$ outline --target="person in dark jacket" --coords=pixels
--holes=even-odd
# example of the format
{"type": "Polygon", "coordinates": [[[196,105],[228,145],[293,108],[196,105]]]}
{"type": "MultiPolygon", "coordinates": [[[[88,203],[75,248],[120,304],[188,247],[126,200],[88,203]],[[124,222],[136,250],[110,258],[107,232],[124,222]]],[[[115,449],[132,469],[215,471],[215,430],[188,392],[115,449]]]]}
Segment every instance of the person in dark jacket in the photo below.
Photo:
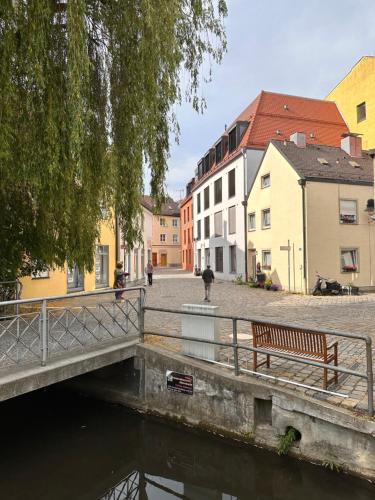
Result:
{"type": "MultiPolygon", "coordinates": [[[[113,288],[116,289],[120,289],[125,288],[126,284],[126,280],[124,279],[130,274],[123,271],[123,265],[121,261],[116,264],[116,268],[114,272],[114,281],[113,288]]],[[[115,299],[119,301],[123,301],[124,299],[123,294],[125,293],[122,291],[116,291],[115,294],[115,299]]]]}
{"type": "Polygon", "coordinates": [[[205,296],[204,300],[210,302],[211,287],[214,280],[215,279],[213,271],[210,269],[210,265],[207,265],[207,268],[203,271],[202,276],[202,277],[204,284],[205,292],[205,296]]]}

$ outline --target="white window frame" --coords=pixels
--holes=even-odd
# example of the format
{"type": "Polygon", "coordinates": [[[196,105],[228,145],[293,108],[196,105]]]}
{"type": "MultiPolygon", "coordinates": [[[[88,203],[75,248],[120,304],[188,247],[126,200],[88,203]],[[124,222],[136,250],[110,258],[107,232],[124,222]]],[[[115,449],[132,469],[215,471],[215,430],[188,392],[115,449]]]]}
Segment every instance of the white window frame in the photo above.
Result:
{"type": "Polygon", "coordinates": [[[160,242],[162,243],[166,242],[166,235],[165,233],[161,233],[160,236],[160,242]]]}
{"type": "Polygon", "coordinates": [[[235,205],[228,207],[228,234],[235,234],[236,232],[236,205],[235,205]],[[234,221],[232,225],[231,223],[231,211],[235,212],[234,213],[234,221]],[[231,226],[233,225],[234,227],[231,226]]]}
{"type": "Polygon", "coordinates": [[[352,247],[350,248],[340,248],[340,270],[342,274],[359,273],[359,249],[356,247],[352,247]],[[350,260],[353,262],[347,264],[343,263],[343,254],[344,252],[348,253],[349,252],[355,252],[355,258],[350,260]],[[352,269],[345,269],[345,266],[352,266],[353,264],[354,268],[352,269]]]}
{"type": "Polygon", "coordinates": [[[160,217],[159,222],[160,222],[160,226],[163,227],[167,227],[166,221],[165,217],[160,217]]]}
{"type": "Polygon", "coordinates": [[[339,202],[339,223],[345,225],[351,225],[358,224],[358,200],[352,199],[340,199],[339,202]],[[354,210],[347,210],[348,213],[345,214],[345,209],[342,209],[342,203],[346,203],[344,202],[348,203],[350,202],[355,204],[355,213],[353,214],[354,210]],[[354,219],[350,220],[351,217],[354,217],[354,219]],[[351,213],[348,212],[353,212],[351,213]]]}
{"type": "Polygon", "coordinates": [[[178,219],[174,219],[176,218],[172,219],[172,226],[174,227],[178,227],[178,219]]]}
{"type": "Polygon", "coordinates": [[[269,229],[271,226],[271,212],[270,208],[265,208],[267,209],[262,209],[261,215],[261,219],[262,229],[269,229]],[[265,215],[268,211],[269,217],[269,224],[267,225],[264,224],[265,215]]]}
{"type": "Polygon", "coordinates": [[[178,234],[173,234],[172,239],[173,244],[178,244],[178,234]]]}
{"type": "Polygon", "coordinates": [[[248,213],[248,231],[255,231],[256,229],[256,212],[254,211],[255,212],[248,213]],[[250,223],[250,219],[253,215],[254,219],[254,224],[253,227],[250,223]]]}
{"type": "Polygon", "coordinates": [[[223,235],[223,211],[216,211],[214,215],[214,237],[222,237],[223,235]],[[217,229],[217,218],[220,217],[221,219],[219,230],[218,232],[217,229]]]}
{"type": "Polygon", "coordinates": [[[264,189],[270,187],[270,173],[264,174],[266,175],[261,176],[261,188],[264,189]]]}
{"type": "Polygon", "coordinates": [[[262,269],[266,269],[269,270],[271,269],[272,261],[272,257],[271,250],[267,249],[266,250],[262,250],[262,269]],[[267,265],[265,262],[265,255],[268,254],[269,254],[269,262],[267,265]]]}
{"type": "Polygon", "coordinates": [[[97,245],[96,248],[95,273],[95,288],[104,288],[109,286],[109,245],[97,245]],[[100,275],[98,272],[100,265],[100,275]]]}

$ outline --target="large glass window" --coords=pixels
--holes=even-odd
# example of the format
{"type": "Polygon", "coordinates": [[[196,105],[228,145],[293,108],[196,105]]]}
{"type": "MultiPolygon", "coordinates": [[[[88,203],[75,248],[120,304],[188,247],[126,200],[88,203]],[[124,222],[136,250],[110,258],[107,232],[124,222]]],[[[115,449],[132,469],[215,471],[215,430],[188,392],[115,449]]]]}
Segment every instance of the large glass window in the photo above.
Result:
{"type": "Polygon", "coordinates": [[[355,200],[340,200],[340,223],[343,224],[353,224],[357,223],[357,201],[355,200]]]}
{"type": "Polygon", "coordinates": [[[233,169],[229,172],[228,177],[228,198],[235,196],[236,189],[235,188],[235,169],[233,169]]]}
{"type": "Polygon", "coordinates": [[[215,250],[215,270],[218,272],[223,272],[223,247],[216,247],[215,250]]]}
{"type": "Polygon", "coordinates": [[[341,271],[347,273],[354,272],[358,272],[358,249],[342,249],[341,252],[341,271]]]}
{"type": "Polygon", "coordinates": [[[228,230],[229,234],[234,234],[236,231],[236,206],[230,206],[228,210],[228,230]]]}
{"type": "Polygon", "coordinates": [[[223,220],[222,222],[222,211],[221,211],[214,213],[214,227],[215,237],[217,237],[222,236],[223,232],[222,231],[223,220]]]}
{"type": "Polygon", "coordinates": [[[199,192],[197,195],[197,213],[200,213],[201,211],[201,195],[199,192]]]}
{"type": "Polygon", "coordinates": [[[204,190],[204,209],[208,209],[209,207],[209,186],[207,186],[204,190]]]}
{"type": "Polygon", "coordinates": [[[218,179],[214,182],[214,203],[217,204],[222,202],[222,178],[218,179]]]}
{"type": "Polygon", "coordinates": [[[233,245],[229,247],[230,253],[230,260],[229,264],[230,269],[230,273],[236,273],[237,270],[236,265],[236,247],[237,246],[233,245]]]}
{"type": "Polygon", "coordinates": [[[67,270],[67,287],[68,291],[78,291],[83,290],[84,286],[84,277],[83,273],[80,272],[76,264],[72,266],[74,267],[68,267],[67,270]]]}
{"type": "Polygon", "coordinates": [[[96,250],[95,276],[96,280],[95,280],[97,288],[109,286],[109,245],[97,245],[96,250]]]}
{"type": "Polygon", "coordinates": [[[266,209],[262,210],[262,228],[265,229],[269,228],[271,227],[270,214],[270,209],[266,209]]]}
{"type": "Polygon", "coordinates": [[[204,220],[204,236],[205,238],[209,238],[210,236],[210,220],[209,216],[206,216],[204,220]]]}
{"type": "Polygon", "coordinates": [[[256,229],[256,217],[255,212],[248,214],[248,231],[252,231],[256,229]]]}
{"type": "Polygon", "coordinates": [[[271,269],[271,251],[269,250],[263,250],[262,253],[262,268],[265,269],[271,269]]]}

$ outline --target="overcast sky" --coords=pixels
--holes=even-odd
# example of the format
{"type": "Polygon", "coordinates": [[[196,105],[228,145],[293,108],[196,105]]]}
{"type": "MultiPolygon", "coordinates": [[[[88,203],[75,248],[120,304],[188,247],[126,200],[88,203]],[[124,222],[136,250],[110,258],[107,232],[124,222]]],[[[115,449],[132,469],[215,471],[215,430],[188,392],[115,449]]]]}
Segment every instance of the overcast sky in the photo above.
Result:
{"type": "Polygon", "coordinates": [[[168,193],[176,199],[180,198],[180,191],[193,176],[197,162],[222,133],[225,124],[229,124],[257,95],[261,90],[265,90],[323,99],[363,55],[375,55],[375,0],[227,0],[229,10],[226,24],[228,50],[221,65],[213,68],[213,80],[201,89],[207,101],[207,109],[203,115],[196,114],[187,104],[176,109],[181,129],[180,145],[173,144],[167,179],[168,193]]]}

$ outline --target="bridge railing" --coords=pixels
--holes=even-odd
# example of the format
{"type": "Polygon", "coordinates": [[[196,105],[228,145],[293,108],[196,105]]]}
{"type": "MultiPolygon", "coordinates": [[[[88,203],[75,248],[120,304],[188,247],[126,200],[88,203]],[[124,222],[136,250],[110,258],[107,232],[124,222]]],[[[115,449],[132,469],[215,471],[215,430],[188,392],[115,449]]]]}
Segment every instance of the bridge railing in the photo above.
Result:
{"type": "Polygon", "coordinates": [[[54,357],[78,350],[85,351],[98,345],[120,340],[126,337],[141,334],[141,309],[145,302],[145,287],[131,287],[131,288],[103,290],[29,299],[0,302],[0,368],[38,362],[43,366],[47,365],[48,360],[54,357]],[[124,300],[114,300],[114,292],[124,292],[124,300]]]}

